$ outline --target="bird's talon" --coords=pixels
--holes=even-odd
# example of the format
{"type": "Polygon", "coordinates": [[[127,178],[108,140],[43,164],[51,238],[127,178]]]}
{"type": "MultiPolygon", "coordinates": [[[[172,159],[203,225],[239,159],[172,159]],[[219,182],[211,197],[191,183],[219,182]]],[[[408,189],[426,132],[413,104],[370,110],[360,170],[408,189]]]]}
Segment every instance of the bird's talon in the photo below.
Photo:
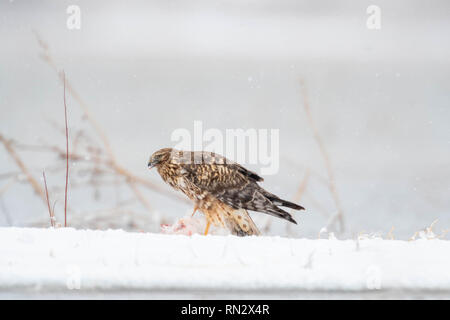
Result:
{"type": "Polygon", "coordinates": [[[196,204],[196,206],[194,208],[193,212],[191,216],[192,218],[196,212],[198,208],[196,204]]]}
{"type": "Polygon", "coordinates": [[[205,237],[208,233],[210,225],[210,222],[207,222],[206,228],[204,233],[205,237]]]}

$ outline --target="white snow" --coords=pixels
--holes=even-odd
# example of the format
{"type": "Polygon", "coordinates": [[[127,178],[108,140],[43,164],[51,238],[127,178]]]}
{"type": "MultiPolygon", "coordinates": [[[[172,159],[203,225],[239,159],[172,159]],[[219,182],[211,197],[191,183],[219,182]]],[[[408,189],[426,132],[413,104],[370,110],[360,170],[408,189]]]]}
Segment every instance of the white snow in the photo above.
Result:
{"type": "Polygon", "coordinates": [[[293,239],[277,237],[249,237],[241,238],[229,235],[223,236],[210,235],[206,236],[195,234],[191,236],[143,233],[131,233],[119,230],[98,231],[67,228],[51,229],[23,228],[0,228],[0,292],[6,293],[21,289],[31,289],[43,292],[77,290],[155,290],[159,289],[174,290],[329,290],[357,291],[398,289],[403,290],[434,290],[450,292],[450,241],[436,239],[407,241],[372,239],[351,240],[305,239],[293,239]]]}

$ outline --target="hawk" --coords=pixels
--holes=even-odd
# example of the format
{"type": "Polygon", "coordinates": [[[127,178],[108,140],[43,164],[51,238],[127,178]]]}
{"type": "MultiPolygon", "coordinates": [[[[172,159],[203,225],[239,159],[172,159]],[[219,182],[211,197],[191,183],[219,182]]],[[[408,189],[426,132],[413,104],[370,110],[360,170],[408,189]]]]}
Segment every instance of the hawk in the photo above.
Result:
{"type": "Polygon", "coordinates": [[[265,213],[297,224],[290,214],[279,207],[280,206],[291,208],[297,210],[305,210],[302,206],[282,199],[260,187],[257,183],[263,181],[262,177],[238,164],[229,160],[222,156],[212,152],[198,151],[194,152],[177,150],[170,148],[163,148],[153,153],[148,162],[148,169],[155,167],[163,180],[175,189],[181,191],[194,202],[194,209],[192,215],[198,210],[205,214],[207,224],[204,234],[207,235],[211,224],[229,229],[232,234],[240,236],[259,235],[260,232],[248,213],[247,210],[265,213]]]}

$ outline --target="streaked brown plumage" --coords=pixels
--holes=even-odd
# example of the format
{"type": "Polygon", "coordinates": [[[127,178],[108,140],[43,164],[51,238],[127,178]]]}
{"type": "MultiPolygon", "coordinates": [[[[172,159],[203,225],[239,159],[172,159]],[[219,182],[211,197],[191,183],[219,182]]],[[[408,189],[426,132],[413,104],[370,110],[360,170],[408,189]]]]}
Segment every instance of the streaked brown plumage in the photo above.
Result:
{"type": "Polygon", "coordinates": [[[233,234],[241,236],[250,235],[259,235],[260,233],[247,211],[248,210],[265,213],[296,223],[290,214],[277,206],[283,206],[302,211],[304,208],[296,204],[282,199],[260,187],[257,182],[264,180],[255,173],[246,169],[242,166],[229,160],[222,156],[211,152],[200,152],[181,151],[170,148],[165,148],[155,152],[151,157],[148,164],[149,168],[156,167],[163,180],[175,189],[181,191],[191,199],[195,205],[193,215],[198,209],[205,214],[207,221],[206,235],[210,224],[228,228],[233,234]]]}

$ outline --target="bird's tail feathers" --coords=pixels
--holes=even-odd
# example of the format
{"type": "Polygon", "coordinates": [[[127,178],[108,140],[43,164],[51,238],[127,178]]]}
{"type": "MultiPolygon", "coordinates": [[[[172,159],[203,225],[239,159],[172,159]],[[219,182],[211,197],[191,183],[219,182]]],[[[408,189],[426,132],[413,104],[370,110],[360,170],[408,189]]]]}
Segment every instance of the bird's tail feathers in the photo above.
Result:
{"type": "Polygon", "coordinates": [[[291,222],[295,224],[297,224],[297,223],[290,214],[282,209],[277,207],[274,205],[271,207],[263,209],[265,210],[260,211],[268,214],[279,218],[284,219],[291,222]]]}
{"type": "Polygon", "coordinates": [[[268,198],[274,205],[279,206],[287,207],[292,209],[299,210],[305,210],[305,208],[292,202],[278,198],[272,198],[268,197],[268,198]]]}
{"type": "Polygon", "coordinates": [[[296,210],[305,210],[305,208],[299,205],[289,201],[285,200],[284,200],[273,194],[261,188],[262,194],[275,205],[277,206],[281,206],[290,208],[296,210]]]}

